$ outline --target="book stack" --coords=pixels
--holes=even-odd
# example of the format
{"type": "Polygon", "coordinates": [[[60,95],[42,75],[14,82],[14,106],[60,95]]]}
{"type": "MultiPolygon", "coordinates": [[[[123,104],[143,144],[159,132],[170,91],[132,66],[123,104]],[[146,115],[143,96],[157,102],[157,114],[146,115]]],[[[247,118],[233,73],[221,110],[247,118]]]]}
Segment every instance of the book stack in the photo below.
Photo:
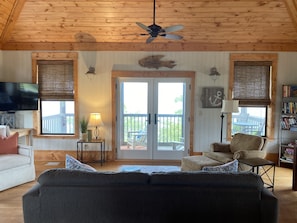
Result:
{"type": "Polygon", "coordinates": [[[284,150],[283,157],[282,158],[288,161],[292,161],[293,163],[294,148],[287,148],[284,150]]]}
{"type": "Polygon", "coordinates": [[[297,123],[295,117],[287,116],[289,117],[283,117],[281,121],[281,125],[282,129],[294,131],[297,131],[297,123]]]}
{"type": "Polygon", "coordinates": [[[283,97],[297,97],[297,85],[283,85],[282,89],[283,93],[283,97]]]}

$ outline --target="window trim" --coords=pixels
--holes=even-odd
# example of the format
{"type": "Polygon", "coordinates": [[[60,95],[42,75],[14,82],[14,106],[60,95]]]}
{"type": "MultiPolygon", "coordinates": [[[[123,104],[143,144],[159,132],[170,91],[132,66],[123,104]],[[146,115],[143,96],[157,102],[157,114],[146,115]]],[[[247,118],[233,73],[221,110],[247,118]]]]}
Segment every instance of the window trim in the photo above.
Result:
{"type": "MultiPolygon", "coordinates": [[[[267,122],[266,137],[269,139],[274,139],[275,125],[275,104],[276,96],[277,64],[278,56],[277,54],[263,53],[238,53],[240,54],[234,53],[236,54],[230,54],[230,68],[229,66],[230,72],[229,78],[228,99],[231,100],[232,98],[233,93],[234,75],[234,68],[235,62],[240,61],[271,61],[272,65],[271,64],[272,68],[270,84],[270,97],[271,103],[267,107],[267,122]]],[[[230,140],[232,136],[231,131],[231,115],[228,115],[227,120],[227,139],[230,140]]]]}
{"type": "Polygon", "coordinates": [[[75,113],[75,131],[74,135],[55,135],[53,134],[49,135],[45,135],[41,134],[40,111],[40,102],[38,111],[33,111],[33,126],[35,130],[35,132],[34,136],[38,137],[51,138],[78,138],[79,134],[79,130],[78,97],[78,53],[74,52],[33,52],[31,56],[32,60],[32,79],[33,83],[37,83],[38,82],[37,65],[37,61],[40,60],[72,60],[73,62],[73,73],[74,89],[74,93],[75,113]]]}

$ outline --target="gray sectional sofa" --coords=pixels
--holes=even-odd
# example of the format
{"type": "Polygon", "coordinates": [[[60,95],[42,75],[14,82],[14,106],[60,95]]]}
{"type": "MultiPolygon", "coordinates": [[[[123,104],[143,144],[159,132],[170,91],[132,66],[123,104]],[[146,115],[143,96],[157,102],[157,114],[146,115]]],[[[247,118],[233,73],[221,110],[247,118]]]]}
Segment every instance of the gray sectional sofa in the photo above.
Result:
{"type": "Polygon", "coordinates": [[[122,172],[85,172],[77,170],[61,169],[51,169],[41,174],[36,185],[31,188],[23,197],[24,223],[128,223],[152,223],[193,222],[248,223],[278,223],[278,201],[271,191],[263,187],[263,182],[260,176],[249,172],[235,173],[201,172],[176,172],[160,173],[122,172]]]}

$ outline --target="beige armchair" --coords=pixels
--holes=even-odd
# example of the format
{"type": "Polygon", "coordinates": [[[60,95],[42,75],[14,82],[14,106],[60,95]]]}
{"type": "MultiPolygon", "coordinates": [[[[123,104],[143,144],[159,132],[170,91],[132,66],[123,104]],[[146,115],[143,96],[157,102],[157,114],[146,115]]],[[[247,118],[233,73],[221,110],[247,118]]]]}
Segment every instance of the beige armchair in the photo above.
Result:
{"type": "Polygon", "coordinates": [[[259,136],[240,133],[236,133],[233,137],[230,143],[215,143],[211,144],[211,152],[204,152],[203,155],[211,159],[224,163],[229,162],[235,159],[261,158],[265,158],[267,152],[264,150],[265,140],[264,138],[259,136]]]}

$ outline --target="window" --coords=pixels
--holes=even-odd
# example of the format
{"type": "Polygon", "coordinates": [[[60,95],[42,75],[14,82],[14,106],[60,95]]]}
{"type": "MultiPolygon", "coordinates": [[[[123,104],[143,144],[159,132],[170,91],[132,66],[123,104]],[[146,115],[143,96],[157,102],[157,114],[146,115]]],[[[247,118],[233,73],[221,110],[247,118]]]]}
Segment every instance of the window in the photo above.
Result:
{"type": "Polygon", "coordinates": [[[33,65],[36,66],[36,72],[33,76],[39,85],[40,102],[39,113],[35,119],[35,125],[38,130],[38,135],[48,136],[57,135],[66,135],[73,136],[77,135],[78,125],[75,120],[77,120],[76,115],[76,105],[77,107],[76,98],[76,67],[77,61],[75,55],[77,54],[72,55],[71,59],[67,58],[63,58],[64,53],[53,56],[51,55],[56,53],[49,53],[50,56],[45,59],[42,59],[33,54],[33,65]]]}
{"type": "Polygon", "coordinates": [[[233,113],[232,116],[228,130],[230,136],[238,132],[256,135],[272,137],[274,122],[272,114],[274,113],[274,104],[271,102],[275,100],[274,92],[272,90],[275,85],[276,65],[277,56],[274,54],[231,54],[230,72],[231,70],[230,79],[230,88],[229,95],[235,100],[239,100],[239,113],[233,113]]]}

